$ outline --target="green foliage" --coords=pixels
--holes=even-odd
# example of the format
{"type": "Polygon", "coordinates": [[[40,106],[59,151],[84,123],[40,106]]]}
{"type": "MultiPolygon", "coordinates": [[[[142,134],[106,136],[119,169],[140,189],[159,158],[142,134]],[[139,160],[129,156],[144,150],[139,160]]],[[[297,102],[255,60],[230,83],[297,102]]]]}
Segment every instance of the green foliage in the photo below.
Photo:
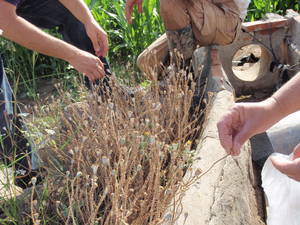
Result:
{"type": "Polygon", "coordinates": [[[279,14],[283,15],[285,14],[287,9],[294,9],[294,10],[299,12],[300,8],[300,1],[298,0],[252,0],[249,6],[247,19],[248,21],[252,21],[260,19],[267,13],[271,13],[270,12],[279,14]]]}
{"type": "Polygon", "coordinates": [[[135,62],[139,54],[164,32],[164,28],[159,13],[159,0],[144,0],[143,5],[143,12],[141,15],[134,9],[132,24],[128,24],[124,14],[126,0],[104,0],[100,1],[86,0],[86,2],[89,6],[95,18],[108,34],[110,41],[110,50],[109,57],[111,60],[113,69],[119,71],[127,71],[124,73],[116,73],[116,75],[122,79],[130,79],[134,77],[136,81],[140,81],[140,75],[136,72],[137,68],[135,62]],[[131,65],[131,68],[128,75],[128,65],[131,65]]]}
{"type": "Polygon", "coordinates": [[[117,58],[123,61],[131,60],[135,61],[136,57],[164,31],[163,25],[159,15],[159,1],[155,0],[144,0],[143,7],[143,12],[141,15],[135,10],[133,14],[133,22],[131,25],[127,23],[124,12],[125,4],[125,0],[104,0],[100,1],[86,0],[92,11],[95,18],[99,23],[107,32],[110,39],[110,54],[111,58],[117,58]]]}

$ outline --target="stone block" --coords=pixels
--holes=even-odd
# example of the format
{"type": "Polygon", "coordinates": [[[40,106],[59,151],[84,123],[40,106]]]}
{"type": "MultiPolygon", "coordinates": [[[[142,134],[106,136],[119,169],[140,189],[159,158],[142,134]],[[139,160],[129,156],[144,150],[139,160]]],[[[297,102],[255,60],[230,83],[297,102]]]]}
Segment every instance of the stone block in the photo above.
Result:
{"type": "MultiPolygon", "coordinates": [[[[287,63],[290,65],[295,65],[299,63],[300,63],[300,15],[295,16],[296,12],[291,11],[290,10],[288,15],[293,15],[293,17],[289,18],[289,32],[287,40],[288,52],[288,56],[287,63]]],[[[290,75],[291,76],[295,75],[295,73],[293,70],[290,75]]]]}
{"type": "Polygon", "coordinates": [[[246,23],[243,23],[241,32],[237,40],[233,43],[229,45],[219,47],[220,53],[220,58],[224,69],[228,77],[228,79],[234,88],[237,96],[253,94],[253,93],[262,91],[272,93],[276,88],[281,79],[280,75],[281,71],[276,66],[272,67],[277,63],[284,63],[286,60],[286,55],[283,48],[288,30],[288,20],[284,18],[272,18],[265,21],[258,21],[246,23]],[[232,62],[236,53],[242,48],[249,45],[257,45],[261,52],[259,63],[255,69],[248,72],[249,79],[242,79],[233,71],[232,62]]]}
{"type": "MultiPolygon", "coordinates": [[[[207,174],[202,177],[187,190],[183,198],[181,213],[176,221],[166,219],[165,225],[245,225],[259,225],[264,224],[259,215],[258,205],[256,201],[254,186],[256,186],[252,168],[252,163],[249,143],[243,149],[240,157],[233,157],[229,156],[215,165],[207,174]]],[[[225,150],[221,147],[218,136],[216,124],[222,115],[233,103],[233,94],[226,89],[215,94],[212,101],[212,108],[208,111],[207,119],[204,125],[205,128],[200,140],[195,158],[198,159],[192,164],[193,171],[198,169],[205,171],[209,168],[218,160],[226,155],[225,150]]],[[[190,175],[188,171],[186,178],[190,175]]]]}

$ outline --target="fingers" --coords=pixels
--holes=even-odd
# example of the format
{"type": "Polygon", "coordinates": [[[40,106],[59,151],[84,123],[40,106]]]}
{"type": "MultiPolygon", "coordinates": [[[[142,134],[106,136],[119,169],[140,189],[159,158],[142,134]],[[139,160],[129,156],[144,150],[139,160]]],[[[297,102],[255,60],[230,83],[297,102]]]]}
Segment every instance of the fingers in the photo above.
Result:
{"type": "Polygon", "coordinates": [[[95,50],[95,53],[98,57],[98,54],[102,53],[101,52],[101,47],[99,41],[98,43],[98,39],[97,36],[93,36],[95,37],[90,38],[92,42],[94,50],[95,50]]]}
{"type": "Polygon", "coordinates": [[[131,24],[132,22],[132,17],[131,19],[133,9],[135,2],[136,1],[131,0],[127,0],[125,8],[125,15],[128,23],[131,24]]]}
{"type": "Polygon", "coordinates": [[[96,64],[96,68],[95,72],[94,72],[98,80],[99,79],[100,79],[104,77],[105,75],[104,67],[103,63],[99,60],[96,64]]]}
{"type": "Polygon", "coordinates": [[[142,3],[143,5],[143,0],[127,0],[126,2],[125,11],[125,15],[128,23],[131,24],[132,22],[132,14],[134,6],[135,5],[137,5],[138,9],[138,12],[141,13],[143,12],[142,3]]]}
{"type": "Polygon", "coordinates": [[[280,172],[297,181],[300,181],[300,159],[291,160],[278,156],[272,156],[270,159],[275,168],[279,170],[280,172]]]}
{"type": "Polygon", "coordinates": [[[98,52],[96,50],[96,55],[100,57],[101,56],[105,57],[107,54],[109,49],[109,45],[107,36],[106,34],[104,35],[100,34],[99,36],[98,43],[99,46],[102,46],[98,52]]]}
{"type": "Polygon", "coordinates": [[[95,53],[98,57],[102,56],[105,57],[107,55],[109,47],[107,35],[104,31],[100,30],[99,29],[96,33],[96,35],[91,38],[92,42],[95,52],[95,53]]]}
{"type": "Polygon", "coordinates": [[[252,127],[251,122],[249,123],[248,119],[245,118],[245,112],[244,106],[240,104],[236,104],[231,110],[224,115],[217,125],[221,144],[228,154],[233,155],[231,156],[236,156],[240,154],[240,150],[243,144],[251,137],[252,127]]]}
{"type": "Polygon", "coordinates": [[[242,129],[243,125],[241,121],[240,111],[238,107],[234,106],[229,112],[224,115],[217,125],[218,126],[219,136],[221,144],[228,154],[232,155],[237,156],[240,152],[241,143],[239,143],[240,137],[238,136],[240,132],[240,129],[242,129]]]}
{"type": "Polygon", "coordinates": [[[226,151],[229,154],[231,154],[232,145],[233,134],[233,130],[231,124],[231,114],[227,114],[223,116],[223,117],[218,123],[217,125],[220,142],[222,146],[226,151]]]}
{"type": "Polygon", "coordinates": [[[94,67],[92,67],[90,71],[84,74],[89,78],[89,80],[94,81],[101,79],[105,76],[105,73],[103,64],[100,60],[96,60],[98,61],[96,62],[94,67]]]}
{"type": "Polygon", "coordinates": [[[144,2],[142,0],[138,0],[138,12],[141,13],[143,12],[142,3],[144,2]]]}
{"type": "Polygon", "coordinates": [[[245,125],[241,127],[241,128],[237,133],[233,140],[232,153],[232,155],[236,156],[240,154],[240,151],[245,142],[251,137],[251,134],[249,133],[250,129],[248,127],[246,123],[245,125]]]}
{"type": "Polygon", "coordinates": [[[300,158],[300,143],[294,148],[293,155],[293,159],[295,159],[300,158]]]}

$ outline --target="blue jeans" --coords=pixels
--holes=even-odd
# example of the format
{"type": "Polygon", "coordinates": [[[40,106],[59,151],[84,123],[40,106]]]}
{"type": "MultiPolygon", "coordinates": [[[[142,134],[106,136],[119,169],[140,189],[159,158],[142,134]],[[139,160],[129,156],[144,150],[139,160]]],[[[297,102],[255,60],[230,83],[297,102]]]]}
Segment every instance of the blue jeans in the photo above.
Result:
{"type": "MultiPolygon", "coordinates": [[[[13,154],[15,158],[13,161],[17,158],[16,169],[22,171],[28,171],[29,168],[36,169],[38,165],[37,155],[33,145],[29,143],[22,133],[26,128],[21,119],[17,114],[20,112],[17,106],[14,102],[14,97],[3,68],[3,64],[0,57],[0,147],[1,157],[8,165],[12,160],[13,154]]],[[[81,49],[94,54],[93,45],[86,32],[83,24],[71,14],[71,12],[67,9],[57,0],[23,0],[17,7],[17,14],[38,27],[46,29],[52,29],[58,27],[58,31],[62,34],[64,40],[69,43],[81,49]]],[[[107,58],[101,57],[100,58],[104,65],[106,76],[102,81],[97,81],[95,85],[103,85],[109,88],[109,77],[111,74],[107,58]]],[[[92,85],[85,76],[85,84],[90,89],[92,85]]]]}

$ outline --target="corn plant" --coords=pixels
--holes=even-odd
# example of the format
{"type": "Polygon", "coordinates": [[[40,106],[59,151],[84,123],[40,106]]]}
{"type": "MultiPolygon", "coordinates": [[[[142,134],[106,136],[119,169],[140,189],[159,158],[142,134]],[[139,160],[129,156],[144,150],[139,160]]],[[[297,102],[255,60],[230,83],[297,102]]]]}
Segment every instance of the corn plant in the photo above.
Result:
{"type": "Polygon", "coordinates": [[[287,1],[279,0],[252,0],[250,4],[248,12],[247,20],[249,21],[253,21],[259,19],[261,19],[266,13],[270,13],[270,12],[279,14],[283,15],[285,14],[287,9],[294,9],[294,10],[299,12],[300,8],[300,1],[298,0],[285,0],[287,1]]]}
{"type": "Polygon", "coordinates": [[[99,24],[103,26],[108,33],[111,40],[111,57],[117,56],[126,59],[136,59],[139,53],[156,39],[164,30],[159,14],[159,1],[155,0],[145,0],[143,3],[143,14],[139,14],[135,11],[133,14],[134,19],[132,25],[129,25],[126,20],[124,11],[125,5],[125,0],[111,0],[113,1],[105,0],[97,3],[91,0],[85,1],[92,7],[92,11],[99,24]]]}

